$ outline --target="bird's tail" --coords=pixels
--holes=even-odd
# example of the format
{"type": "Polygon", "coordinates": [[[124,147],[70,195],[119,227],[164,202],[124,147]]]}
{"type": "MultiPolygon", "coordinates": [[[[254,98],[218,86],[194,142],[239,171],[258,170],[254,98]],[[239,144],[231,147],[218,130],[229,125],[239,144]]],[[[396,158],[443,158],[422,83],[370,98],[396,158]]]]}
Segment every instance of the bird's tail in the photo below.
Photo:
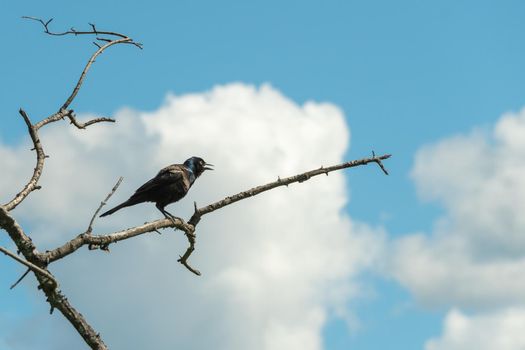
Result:
{"type": "Polygon", "coordinates": [[[137,203],[130,202],[129,200],[128,200],[109,210],[101,214],[99,217],[102,217],[110,215],[123,208],[137,203]]]}

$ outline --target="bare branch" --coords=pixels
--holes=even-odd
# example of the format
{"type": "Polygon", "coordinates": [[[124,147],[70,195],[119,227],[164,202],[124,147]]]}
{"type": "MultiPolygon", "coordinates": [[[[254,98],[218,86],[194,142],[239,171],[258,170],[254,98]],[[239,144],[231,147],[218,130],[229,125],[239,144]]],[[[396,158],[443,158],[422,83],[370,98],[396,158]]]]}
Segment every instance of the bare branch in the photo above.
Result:
{"type": "Polygon", "coordinates": [[[288,185],[296,182],[301,183],[308,180],[312,177],[323,174],[328,175],[329,172],[368,164],[373,162],[379,164],[386,174],[388,174],[382,165],[381,161],[390,158],[391,154],[387,154],[378,157],[374,156],[370,158],[365,158],[344,163],[324,168],[324,167],[282,179],[280,178],[276,181],[250,189],[228,197],[204,207],[195,210],[193,215],[187,223],[196,226],[202,216],[226,206],[247,198],[254,196],[266,191],[282,186],[288,186],[288,185]]]}
{"type": "Polygon", "coordinates": [[[24,259],[4,248],[0,247],[0,251],[29,268],[10,288],[14,288],[29,272],[33,271],[51,307],[51,313],[56,308],[68,319],[89,346],[94,349],[108,349],[100,337],[83,317],[69,302],[58,288],[58,283],[47,268],[48,264],[65,257],[86,245],[91,249],[95,247],[108,252],[110,244],[150,232],[160,233],[159,229],[171,227],[182,230],[188,239],[188,247],[178,261],[194,274],[200,275],[199,271],[190,266],[188,260],[195,249],[196,239],[195,228],[202,216],[236,202],[280,186],[287,186],[292,183],[306,181],[315,176],[346,168],[372,163],[376,163],[384,173],[389,175],[382,162],[391,155],[376,156],[372,152],[372,157],[353,161],[325,168],[320,168],[273,182],[244,191],[201,208],[195,204],[195,210],[188,223],[179,218],[166,218],[124,230],[104,235],[93,235],[93,225],[99,212],[109,198],[114,194],[121,182],[121,177],[106,198],[99,206],[90,220],[86,231],[57,248],[43,253],[38,252],[30,237],[22,229],[9,212],[22,202],[33,190],[40,188],[38,184],[46,157],[38,136],[38,130],[45,125],[67,118],[77,129],[84,129],[90,125],[101,122],[114,122],[114,119],[103,117],[95,118],[82,123],[77,120],[73,110],[69,108],[83,85],[88,72],[98,56],[111,46],[119,44],[130,44],[142,49],[142,45],[129,37],[120,33],[98,30],[95,24],[89,23],[90,30],[80,31],[73,28],[63,32],[52,32],[49,27],[53,19],[47,21],[34,17],[22,17],[41,23],[45,33],[52,36],[79,35],[92,35],[96,49],[87,62],[69,96],[56,113],[33,125],[25,112],[20,108],[20,114],[26,124],[37,155],[37,162],[33,175],[25,187],[6,206],[0,206],[0,227],[6,231],[16,245],[19,253],[23,255],[24,259]]]}
{"type": "Polygon", "coordinates": [[[90,222],[86,231],[88,234],[92,233],[93,228],[92,228],[94,221],[96,218],[101,209],[115,192],[117,190],[123,179],[123,177],[120,177],[117,182],[114,186],[111,191],[106,197],[100,204],[90,221],[90,222]]]}
{"type": "Polygon", "coordinates": [[[178,262],[179,262],[183,265],[190,271],[195,274],[199,276],[202,275],[200,271],[190,266],[187,260],[189,260],[188,259],[195,249],[196,237],[194,232],[190,232],[186,232],[186,235],[188,239],[189,245],[184,255],[179,257],[178,262]]]}
{"type": "MultiPolygon", "coordinates": [[[[20,262],[27,266],[33,271],[38,271],[35,275],[40,284],[40,288],[44,291],[51,306],[51,313],[54,308],[59,309],[63,315],[67,318],[90,347],[94,349],[107,349],[100,337],[77,310],[73,308],[66,298],[61,293],[58,289],[58,284],[55,278],[45,269],[36,265],[44,266],[48,263],[41,258],[42,254],[38,253],[30,238],[26,235],[16,221],[10,216],[8,211],[4,207],[0,207],[0,227],[7,231],[11,238],[16,244],[18,249],[24,256],[27,260],[20,259],[20,262]],[[23,262],[28,262],[29,266],[23,262]],[[43,273],[39,269],[45,271],[43,273]]],[[[8,256],[19,259],[17,256],[12,253],[8,256]]]]}
{"type": "Polygon", "coordinates": [[[164,218],[135,227],[120,231],[105,235],[95,235],[83,233],[59,247],[41,254],[41,258],[49,262],[50,263],[60,259],[72,253],[85,245],[91,245],[105,247],[113,243],[151,232],[157,232],[158,229],[175,227],[185,232],[190,229],[185,222],[178,218],[175,219],[176,226],[173,220],[164,218]]]}
{"type": "Polygon", "coordinates": [[[84,123],[78,122],[75,115],[73,110],[68,110],[66,115],[64,116],[68,117],[71,123],[72,124],[79,129],[84,129],[88,126],[96,123],[103,122],[115,122],[115,119],[111,118],[103,117],[95,118],[84,123]]]}
{"type": "Polygon", "coordinates": [[[95,25],[90,23],[92,30],[90,31],[78,31],[72,28],[68,31],[62,32],[53,32],[49,29],[49,25],[52,19],[46,22],[39,18],[28,16],[23,16],[22,18],[36,21],[42,24],[45,33],[54,36],[62,36],[70,34],[77,35],[95,35],[97,40],[105,42],[107,43],[103,45],[96,44],[98,48],[88,61],[81,74],[79,79],[70,95],[61,107],[58,113],[68,108],[75,98],[79,91],[91,66],[97,57],[108,48],[114,45],[121,44],[131,44],[141,49],[142,49],[142,44],[136,42],[131,38],[121,33],[105,31],[100,31],[95,28],[95,25]],[[111,39],[99,37],[99,35],[104,35],[117,38],[111,39]]]}
{"type": "Polygon", "coordinates": [[[25,233],[20,226],[9,213],[5,207],[0,206],[0,228],[4,229],[8,234],[15,244],[17,245],[18,251],[22,253],[27,260],[33,263],[40,261],[39,254],[35,246],[30,239],[25,233]]]}
{"type": "MultiPolygon", "coordinates": [[[[59,33],[53,32],[48,28],[52,20],[44,21],[38,18],[25,16],[24,18],[39,22],[43,27],[45,33],[55,36],[72,35],[95,35],[97,49],[91,56],[83,70],[72,92],[56,113],[33,125],[25,111],[20,109],[20,114],[26,124],[37,155],[37,161],[32,177],[22,190],[9,202],[3,206],[0,205],[0,228],[5,230],[16,245],[19,253],[23,255],[24,259],[4,248],[0,247],[1,252],[29,268],[10,288],[13,288],[32,270],[39,282],[39,289],[43,290],[51,307],[51,313],[56,308],[68,319],[89,346],[94,349],[108,349],[100,337],[79,312],[73,308],[67,299],[58,289],[58,282],[47,269],[49,262],[49,251],[44,254],[38,252],[30,237],[25,233],[9,212],[22,202],[33,190],[41,188],[38,184],[43,168],[46,156],[38,136],[38,130],[45,125],[66,118],[79,129],[83,129],[92,124],[103,122],[115,122],[110,118],[95,118],[84,123],[77,121],[73,111],[67,109],[78,93],[92,64],[99,55],[111,46],[119,44],[130,44],[142,49],[142,45],[122,34],[118,33],[98,30],[95,25],[90,23],[91,31],[78,31],[72,28],[68,31],[59,33]]],[[[140,234],[140,228],[138,231],[120,232],[113,236],[82,240],[80,246],[84,244],[96,244],[102,249],[106,249],[110,243],[123,239],[127,235],[133,235],[140,234]]],[[[87,232],[91,233],[96,215],[104,203],[103,202],[89,223],[87,232]]],[[[167,227],[174,224],[171,220],[166,222],[154,228],[167,227]]],[[[187,230],[185,222],[179,224],[187,230]]],[[[112,193],[116,190],[121,179],[113,189],[112,193]]],[[[63,250],[57,249],[55,253],[60,254],[63,250]]],[[[91,235],[87,233],[79,236],[86,237],[91,235]]],[[[75,246],[71,243],[68,247],[75,246]]],[[[79,248],[71,249],[71,252],[79,248]]]]}
{"type": "Polygon", "coordinates": [[[388,159],[391,155],[385,155],[377,157],[374,155],[373,157],[356,160],[325,168],[323,167],[283,179],[250,189],[228,197],[202,208],[198,209],[196,203],[194,203],[195,211],[188,223],[179,218],[172,219],[161,219],[132,228],[125,230],[105,235],[93,235],[85,233],[79,235],[60,247],[42,254],[40,258],[50,263],[60,259],[74,252],[84,245],[99,246],[106,249],[112,243],[128,239],[149,232],[159,232],[158,229],[172,227],[179,229],[185,232],[188,239],[189,245],[185,253],[178,261],[196,275],[200,275],[200,272],[189,265],[187,260],[195,249],[196,236],[195,235],[195,228],[202,216],[206,214],[236,202],[272,189],[281,186],[287,186],[292,183],[297,182],[303,182],[315,176],[347,168],[359,166],[371,163],[376,163],[382,165],[382,160],[388,159]]]}
{"type": "MultiPolygon", "coordinates": [[[[100,31],[96,30],[95,25],[88,22],[92,29],[91,31],[78,31],[71,27],[69,31],[61,32],[52,32],[49,28],[49,24],[53,21],[53,17],[45,23],[42,19],[30,16],[22,16],[23,19],[27,19],[36,21],[42,24],[44,28],[44,32],[52,36],[63,36],[71,34],[76,36],[77,35],[105,35],[118,37],[124,39],[129,39],[132,41],[129,37],[123,34],[116,32],[104,31],[100,31]]],[[[133,43],[136,45],[142,45],[139,43],[133,43]]]]}
{"type": "Polygon", "coordinates": [[[53,284],[55,289],[56,288],[58,287],[58,283],[52,275],[47,271],[17,256],[17,255],[2,247],[0,247],[0,252],[1,252],[15,260],[20,263],[24,265],[30,269],[34,272],[43,276],[49,280],[49,282],[53,284]]]}
{"type": "Polygon", "coordinates": [[[37,160],[33,175],[29,181],[26,185],[11,201],[4,205],[5,209],[9,211],[13,209],[18,205],[34,190],[40,188],[37,184],[42,173],[45,159],[46,157],[41,143],[37,133],[37,129],[31,122],[28,116],[24,110],[20,108],[19,112],[27,126],[30,136],[32,140],[37,157],[37,160]]]}
{"type": "Polygon", "coordinates": [[[70,109],[71,110],[62,110],[42,120],[33,126],[37,130],[47,124],[61,120],[67,117],[73,125],[79,129],[85,129],[86,127],[96,123],[103,122],[115,122],[115,119],[111,118],[103,117],[95,118],[84,123],[77,121],[74,111],[70,109]]]}
{"type": "Polygon", "coordinates": [[[71,94],[62,106],[61,110],[67,109],[74,99],[78,93],[92,64],[95,62],[96,57],[109,47],[117,44],[124,43],[132,41],[132,39],[126,37],[121,39],[116,40],[112,40],[98,49],[96,51],[90,58],[80,76],[80,77],[71,94]]]}
{"type": "Polygon", "coordinates": [[[102,340],[99,334],[94,330],[81,313],[80,313],[70,304],[68,299],[61,293],[59,289],[50,287],[40,275],[36,274],[39,283],[47,298],[47,300],[50,305],[50,313],[52,313],[55,308],[61,312],[77,331],[88,345],[93,349],[102,350],[106,350],[108,349],[102,340]]]}

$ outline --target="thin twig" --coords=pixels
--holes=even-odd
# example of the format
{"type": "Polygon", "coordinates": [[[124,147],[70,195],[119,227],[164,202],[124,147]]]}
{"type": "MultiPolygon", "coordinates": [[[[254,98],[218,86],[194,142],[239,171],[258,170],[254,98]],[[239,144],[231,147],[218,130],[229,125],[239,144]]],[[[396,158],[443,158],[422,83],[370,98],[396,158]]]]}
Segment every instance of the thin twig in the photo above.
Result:
{"type": "Polygon", "coordinates": [[[114,186],[111,191],[101,203],[95,212],[89,223],[86,233],[90,234],[92,233],[94,220],[95,220],[102,207],[107,204],[107,202],[115,192],[117,190],[123,179],[123,177],[120,177],[117,182],[114,186]]]}
{"type": "Polygon", "coordinates": [[[69,109],[70,110],[61,110],[35,124],[34,127],[37,130],[47,124],[61,120],[67,117],[73,125],[79,129],[85,129],[86,127],[96,123],[103,122],[115,122],[115,119],[106,117],[101,117],[93,119],[83,123],[77,121],[76,116],[73,110],[69,109]]]}
{"type": "Polygon", "coordinates": [[[90,31],[78,31],[72,28],[68,31],[60,32],[52,32],[49,28],[49,24],[54,19],[51,19],[46,22],[40,18],[29,16],[22,16],[22,18],[40,22],[44,28],[44,32],[49,35],[56,36],[62,36],[71,34],[74,35],[95,35],[97,40],[107,43],[103,45],[96,44],[98,49],[94,52],[84,68],[71,94],[63,104],[59,110],[59,113],[66,110],[73,101],[78,93],[92,64],[93,64],[97,56],[98,56],[108,48],[117,44],[131,44],[141,49],[142,49],[142,44],[136,42],[131,38],[121,33],[105,31],[100,31],[95,28],[95,25],[90,23],[92,30],[90,31]],[[104,35],[117,38],[111,39],[99,37],[99,35],[104,35]]]}
{"type": "Polygon", "coordinates": [[[34,272],[39,274],[47,278],[54,286],[54,288],[58,288],[58,283],[52,275],[47,271],[31,263],[26,260],[19,257],[17,255],[2,247],[0,247],[0,252],[1,252],[15,260],[20,263],[26,266],[34,272]]]}
{"type": "Polygon", "coordinates": [[[10,288],[11,290],[15,288],[28,274],[31,270],[29,267],[14,284],[10,286],[10,288]]]}
{"type": "Polygon", "coordinates": [[[59,110],[66,110],[75,98],[79,91],[81,87],[90,68],[95,61],[96,57],[109,47],[117,44],[124,43],[132,41],[132,39],[126,37],[121,39],[116,40],[112,40],[98,49],[96,51],[91,57],[88,61],[81,74],[80,77],[71,94],[59,110]]]}
{"type": "Polygon", "coordinates": [[[188,260],[188,259],[195,249],[196,237],[194,232],[194,228],[192,225],[193,230],[189,232],[185,232],[188,239],[189,245],[184,255],[179,257],[178,261],[190,271],[196,275],[200,276],[201,272],[198,270],[189,265],[188,260]]]}
{"type": "MultiPolygon", "coordinates": [[[[42,19],[30,16],[22,16],[23,19],[27,19],[36,21],[41,23],[44,28],[44,32],[52,36],[62,36],[71,34],[76,36],[77,35],[97,35],[101,34],[103,35],[114,36],[125,39],[132,39],[127,36],[123,34],[116,32],[104,31],[100,31],[96,30],[94,25],[90,23],[88,24],[92,27],[92,31],[78,31],[72,28],[68,31],[62,32],[52,32],[49,28],[49,24],[53,21],[53,17],[45,23],[42,19]]],[[[136,45],[142,45],[139,43],[133,43],[136,45]]]]}
{"type": "Polygon", "coordinates": [[[306,181],[315,176],[339,170],[368,164],[369,163],[377,163],[386,172],[383,167],[381,161],[390,158],[391,154],[387,154],[378,157],[374,156],[370,158],[365,158],[344,163],[328,167],[323,167],[286,178],[282,178],[278,177],[278,180],[264,185],[258,186],[231,196],[229,196],[221,200],[196,210],[188,222],[188,224],[195,226],[197,225],[203,215],[210,213],[223,207],[272,189],[282,186],[287,186],[296,182],[301,183],[306,181]]]}
{"type": "Polygon", "coordinates": [[[75,115],[73,110],[68,110],[66,115],[65,116],[69,119],[71,124],[72,124],[79,129],[84,129],[90,125],[101,122],[115,122],[115,119],[106,117],[103,117],[95,118],[86,122],[82,123],[83,122],[78,122],[75,115]]]}

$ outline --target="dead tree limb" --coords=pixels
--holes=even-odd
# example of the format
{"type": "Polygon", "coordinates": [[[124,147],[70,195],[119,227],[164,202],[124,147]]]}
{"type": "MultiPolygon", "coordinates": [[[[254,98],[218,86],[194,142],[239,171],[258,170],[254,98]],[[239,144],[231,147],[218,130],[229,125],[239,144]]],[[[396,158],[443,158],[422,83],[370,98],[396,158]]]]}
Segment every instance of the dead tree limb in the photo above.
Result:
{"type": "MultiPolygon", "coordinates": [[[[92,235],[89,229],[61,246],[40,255],[40,258],[50,263],[60,259],[74,252],[85,245],[92,246],[97,246],[107,249],[110,244],[132,238],[150,232],[155,232],[159,229],[174,227],[184,232],[187,236],[189,245],[186,251],[178,261],[196,275],[200,275],[200,272],[189,265],[188,259],[195,249],[196,238],[195,229],[203,215],[207,214],[244,199],[255,196],[259,194],[281,186],[287,186],[293,183],[302,183],[316,176],[323,174],[327,175],[331,172],[348,168],[360,166],[372,163],[377,163],[383,170],[384,168],[382,161],[388,159],[391,155],[388,154],[380,156],[375,156],[352,161],[328,167],[322,167],[285,178],[246,190],[213,203],[198,209],[195,203],[195,212],[187,223],[180,218],[176,218],[174,222],[168,219],[161,219],[132,228],[105,235],[92,235]]],[[[113,190],[110,195],[114,193],[113,190]]]]}
{"type": "MultiPolygon", "coordinates": [[[[57,112],[33,124],[24,109],[18,110],[26,125],[36,153],[36,164],[32,176],[20,192],[4,205],[0,205],[0,228],[6,231],[16,246],[19,253],[23,255],[25,259],[20,258],[15,254],[5,249],[0,247],[0,251],[27,267],[33,272],[39,283],[39,288],[44,292],[51,307],[51,312],[56,308],[66,317],[89,346],[94,349],[108,349],[99,335],[89,324],[85,319],[69,302],[58,288],[58,282],[48,269],[49,260],[46,259],[46,255],[39,252],[28,235],[22,229],[10,212],[26,199],[31,192],[40,188],[38,184],[43,171],[46,155],[38,135],[39,129],[46,125],[67,118],[77,129],[84,129],[88,126],[101,122],[114,122],[113,118],[101,117],[83,122],[77,120],[73,110],[69,108],[80,90],[89,70],[97,57],[109,47],[120,44],[130,44],[142,49],[142,44],[136,42],[128,36],[116,32],[102,31],[98,30],[94,25],[90,23],[91,31],[78,31],[74,29],[60,33],[52,32],[49,27],[52,19],[47,21],[33,17],[22,17],[41,23],[46,34],[54,36],[73,35],[95,35],[97,50],[93,53],[82,71],[78,80],[68,98],[60,107],[57,112]]],[[[12,287],[19,283],[27,273],[23,274],[12,287]]],[[[89,223],[88,230],[92,229],[93,219],[89,223]]]]}
{"type": "MultiPolygon", "coordinates": [[[[200,275],[199,271],[190,266],[188,259],[195,250],[196,238],[196,227],[203,216],[226,206],[281,186],[304,182],[315,176],[353,167],[376,163],[384,173],[389,175],[382,162],[391,155],[374,156],[352,161],[328,167],[322,167],[289,177],[281,179],[241,192],[200,208],[195,203],[195,210],[188,222],[179,218],[158,220],[120,231],[107,234],[93,234],[94,221],[101,208],[116,190],[122,179],[120,179],[100,205],[91,219],[85,232],[56,248],[42,253],[38,251],[31,239],[13,217],[12,212],[33,191],[40,188],[38,184],[43,170],[46,156],[38,135],[39,129],[48,124],[67,118],[76,128],[81,129],[100,122],[114,122],[113,118],[101,117],[92,119],[85,122],[79,122],[70,106],[75,99],[95,59],[111,46],[121,44],[130,44],[142,49],[141,44],[123,34],[107,31],[99,31],[94,24],[90,24],[91,30],[85,31],[78,31],[73,28],[63,32],[52,32],[49,27],[52,19],[46,21],[33,17],[23,17],[38,22],[43,26],[45,34],[53,36],[76,35],[91,35],[95,36],[97,50],[91,55],[71,93],[64,103],[60,106],[57,112],[33,124],[27,114],[22,108],[19,112],[26,125],[36,153],[36,165],[29,181],[13,199],[4,205],[0,205],[0,228],[6,231],[16,246],[19,254],[24,258],[0,246],[1,252],[27,267],[35,276],[50,305],[50,312],[57,308],[91,348],[103,350],[107,348],[100,336],[80,313],[71,304],[59,289],[59,283],[48,268],[49,264],[66,257],[86,245],[91,248],[96,247],[107,251],[110,244],[125,240],[164,228],[175,228],[183,231],[188,240],[188,247],[178,261],[194,274],[200,275]]],[[[12,287],[16,286],[28,272],[26,272],[12,287]]]]}
{"type": "Polygon", "coordinates": [[[0,247],[0,252],[10,257],[16,261],[26,266],[32,271],[39,274],[48,279],[53,284],[53,288],[57,288],[58,287],[58,283],[52,275],[47,271],[35,265],[30,262],[19,257],[17,255],[2,247],[0,247]]]}

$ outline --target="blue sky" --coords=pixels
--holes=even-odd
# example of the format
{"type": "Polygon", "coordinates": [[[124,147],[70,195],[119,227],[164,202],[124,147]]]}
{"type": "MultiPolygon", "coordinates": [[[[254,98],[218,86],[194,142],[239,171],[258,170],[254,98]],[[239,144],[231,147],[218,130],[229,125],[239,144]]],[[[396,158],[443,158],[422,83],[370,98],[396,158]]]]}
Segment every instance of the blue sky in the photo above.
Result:
{"type": "MultiPolygon", "coordinates": [[[[180,95],[210,90],[214,86],[238,82],[257,86],[268,83],[297,104],[312,101],[333,103],[343,111],[351,132],[350,146],[345,158],[356,159],[375,153],[391,153],[395,156],[386,164],[392,176],[380,177],[375,167],[355,169],[344,174],[350,190],[350,201],[345,209],[353,219],[384,230],[390,241],[418,231],[429,237],[448,208],[438,197],[425,202],[418,197],[414,178],[410,176],[417,152],[423,147],[472,130],[490,130],[504,112],[518,112],[525,105],[524,34],[525,3],[518,1],[284,1],[193,1],[103,2],[96,0],[80,3],[54,1],[14,3],[3,6],[0,24],[3,36],[1,114],[0,140],[7,145],[16,145],[27,136],[17,111],[21,106],[35,119],[52,113],[70,90],[93,46],[87,38],[56,38],[45,36],[38,24],[20,19],[23,14],[54,19],[53,28],[59,30],[73,26],[78,29],[93,21],[98,28],[124,32],[145,45],[143,50],[122,46],[106,52],[98,59],[72,108],[79,113],[112,115],[123,107],[146,111],[157,110],[170,92],[180,95]]],[[[362,277],[373,291],[367,300],[350,301],[349,306],[360,320],[359,331],[350,330],[341,319],[329,319],[323,332],[326,349],[375,349],[387,347],[394,349],[423,349],[426,340],[441,335],[445,316],[453,305],[419,301],[414,290],[395,279],[373,272],[362,277]]],[[[0,294],[2,309],[16,315],[40,311],[46,308],[31,301],[28,308],[25,289],[6,290],[20,269],[5,258],[0,282],[6,287],[0,294]]]]}

